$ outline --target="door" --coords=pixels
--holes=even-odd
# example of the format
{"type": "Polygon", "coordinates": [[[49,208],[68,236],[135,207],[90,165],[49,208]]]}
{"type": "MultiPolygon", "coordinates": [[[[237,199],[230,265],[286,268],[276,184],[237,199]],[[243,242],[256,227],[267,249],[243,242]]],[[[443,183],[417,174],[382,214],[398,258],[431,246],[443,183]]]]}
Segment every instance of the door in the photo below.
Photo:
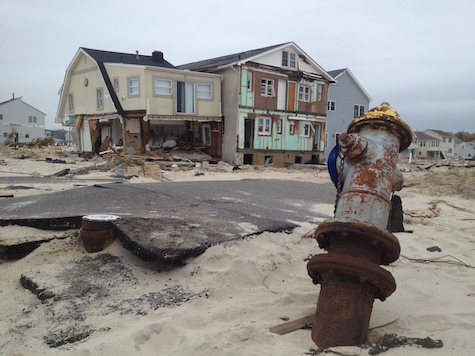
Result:
{"type": "Polygon", "coordinates": [[[315,124],[313,125],[314,129],[314,141],[313,150],[320,151],[321,149],[320,145],[321,139],[321,129],[320,124],[315,124]]]}
{"type": "Polygon", "coordinates": [[[277,110],[285,110],[286,92],[286,81],[284,80],[279,79],[278,82],[277,102],[277,110]]]}
{"type": "Polygon", "coordinates": [[[288,99],[287,108],[288,106],[288,111],[295,111],[295,99],[296,83],[294,82],[289,82],[288,99]]]}
{"type": "Polygon", "coordinates": [[[254,120],[250,119],[245,119],[245,134],[244,132],[245,137],[244,148],[248,148],[252,149],[253,147],[254,127],[254,120]]]}

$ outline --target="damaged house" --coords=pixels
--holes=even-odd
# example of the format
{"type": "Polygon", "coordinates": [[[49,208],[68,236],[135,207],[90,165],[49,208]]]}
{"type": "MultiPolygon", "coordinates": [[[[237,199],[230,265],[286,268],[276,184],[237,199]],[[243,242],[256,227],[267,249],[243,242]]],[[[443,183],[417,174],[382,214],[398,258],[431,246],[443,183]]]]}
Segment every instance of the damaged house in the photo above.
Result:
{"type": "Polygon", "coordinates": [[[221,76],[216,74],[193,72],[177,68],[165,60],[162,52],[154,51],[151,56],[113,52],[84,48],[80,47],[66,71],[64,82],[59,92],[60,98],[55,122],[68,126],[76,126],[79,153],[98,153],[109,148],[129,154],[141,154],[147,151],[158,151],[175,147],[197,150],[213,157],[221,157],[222,143],[221,76]]]}
{"type": "Polygon", "coordinates": [[[317,163],[322,162],[325,142],[328,84],[336,81],[329,74],[293,42],[285,43],[182,65],[177,68],[210,73],[217,73],[223,77],[222,88],[223,114],[225,118],[223,138],[223,160],[235,164],[270,164],[276,166],[286,166],[297,163],[317,163]]]}

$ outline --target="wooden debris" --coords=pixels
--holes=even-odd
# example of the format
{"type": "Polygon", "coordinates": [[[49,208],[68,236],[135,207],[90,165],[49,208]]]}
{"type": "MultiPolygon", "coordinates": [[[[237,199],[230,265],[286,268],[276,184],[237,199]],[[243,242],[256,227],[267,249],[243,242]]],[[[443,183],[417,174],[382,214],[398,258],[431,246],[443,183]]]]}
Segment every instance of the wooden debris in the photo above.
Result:
{"type": "Polygon", "coordinates": [[[312,326],[315,315],[316,314],[311,314],[311,315],[291,321],[274,326],[269,329],[271,332],[279,335],[283,335],[299,329],[308,328],[312,326]]]}
{"type": "Polygon", "coordinates": [[[61,177],[67,175],[69,173],[70,169],[64,169],[62,170],[57,172],[50,175],[48,176],[52,178],[55,177],[61,177]]]}

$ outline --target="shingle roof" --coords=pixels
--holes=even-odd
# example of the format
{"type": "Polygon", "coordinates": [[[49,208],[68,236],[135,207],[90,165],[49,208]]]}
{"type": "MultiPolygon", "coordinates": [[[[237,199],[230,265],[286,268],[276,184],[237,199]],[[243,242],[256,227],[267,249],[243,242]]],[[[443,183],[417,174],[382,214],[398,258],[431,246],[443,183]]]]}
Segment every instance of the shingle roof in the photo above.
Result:
{"type": "Polygon", "coordinates": [[[181,65],[177,66],[177,68],[182,69],[196,70],[199,69],[208,69],[230,64],[236,62],[243,60],[268,51],[286,44],[287,43],[284,43],[265,47],[232,54],[199,61],[181,65]]]}
{"type": "Polygon", "coordinates": [[[336,70],[328,71],[326,72],[331,75],[334,79],[335,78],[340,74],[346,70],[348,68],[345,68],[336,70]]]}
{"type": "MultiPolygon", "coordinates": [[[[105,51],[81,47],[82,51],[83,50],[94,59],[97,63],[119,63],[139,65],[149,66],[153,66],[167,68],[176,68],[174,66],[163,58],[163,56],[150,56],[139,54],[134,54],[115,52],[105,51]]],[[[158,54],[162,52],[157,52],[158,54]]]]}
{"type": "Polygon", "coordinates": [[[446,132],[441,130],[429,129],[432,131],[442,136],[453,136],[453,134],[449,132],[446,132]]]}
{"type": "Polygon", "coordinates": [[[436,141],[440,141],[440,140],[421,131],[416,131],[414,132],[416,136],[419,140],[427,140],[436,141]]]}

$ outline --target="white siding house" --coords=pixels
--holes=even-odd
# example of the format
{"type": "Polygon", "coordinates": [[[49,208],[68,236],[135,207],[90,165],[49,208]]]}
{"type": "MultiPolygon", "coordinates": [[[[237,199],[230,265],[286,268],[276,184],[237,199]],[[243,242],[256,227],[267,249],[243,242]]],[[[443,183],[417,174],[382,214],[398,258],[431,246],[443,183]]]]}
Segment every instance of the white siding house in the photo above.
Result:
{"type": "Polygon", "coordinates": [[[26,103],[22,101],[21,97],[15,98],[14,95],[12,99],[0,103],[0,143],[11,143],[13,142],[28,143],[36,139],[43,139],[45,132],[45,120],[46,114],[26,103]]]}

